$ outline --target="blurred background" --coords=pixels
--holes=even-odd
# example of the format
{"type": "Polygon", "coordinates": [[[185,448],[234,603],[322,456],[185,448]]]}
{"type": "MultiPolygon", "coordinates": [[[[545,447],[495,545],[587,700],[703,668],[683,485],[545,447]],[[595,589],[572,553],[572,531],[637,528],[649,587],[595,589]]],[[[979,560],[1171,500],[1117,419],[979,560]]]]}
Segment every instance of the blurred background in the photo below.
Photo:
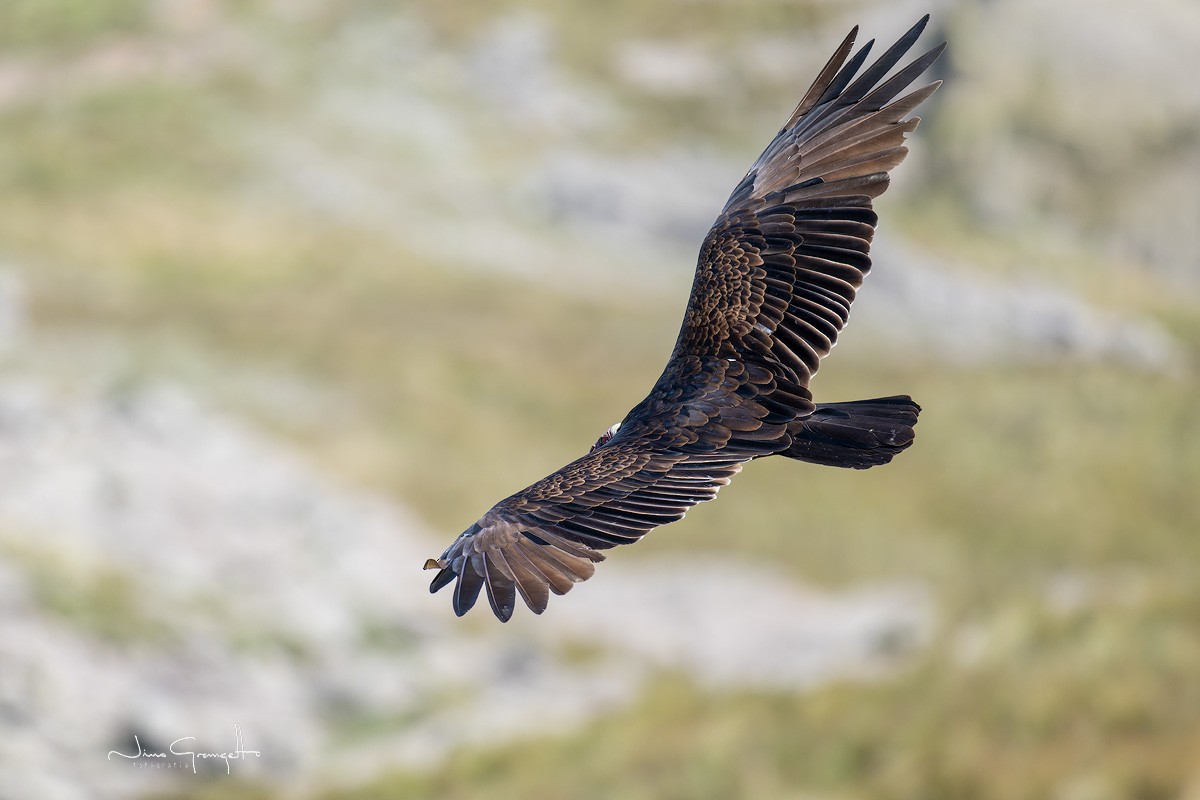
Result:
{"type": "Polygon", "coordinates": [[[1173,798],[1200,799],[1200,85],[1200,7],[1190,0],[843,0],[626,0],[394,2],[376,0],[4,0],[0,19],[0,797],[353,798],[1173,798]],[[730,191],[852,24],[888,45],[927,10],[934,16],[922,45],[951,40],[934,76],[945,80],[878,210],[882,219],[873,271],[840,346],[813,383],[823,401],[911,393],[924,407],[916,446],[887,468],[855,473],[773,460],[751,465],[720,499],[603,563],[596,581],[502,627],[482,609],[459,621],[419,568],[495,501],[573,459],[641,397],[657,376],[677,332],[700,240],[730,191]],[[252,750],[241,761],[134,758],[186,737],[184,751],[252,750]]]}

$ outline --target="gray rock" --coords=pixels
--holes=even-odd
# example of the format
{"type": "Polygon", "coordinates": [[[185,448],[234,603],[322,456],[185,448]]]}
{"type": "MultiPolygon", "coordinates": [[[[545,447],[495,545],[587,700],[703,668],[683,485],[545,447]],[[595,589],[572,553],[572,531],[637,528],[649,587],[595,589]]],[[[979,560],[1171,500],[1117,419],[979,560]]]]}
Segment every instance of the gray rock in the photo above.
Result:
{"type": "Polygon", "coordinates": [[[546,133],[567,132],[577,135],[582,130],[609,122],[614,112],[607,99],[568,79],[559,62],[559,55],[555,50],[555,32],[548,19],[536,13],[525,11],[502,16],[485,27],[476,37],[466,54],[467,77],[474,90],[491,103],[511,124],[524,129],[539,130],[546,133]]]}
{"type": "Polygon", "coordinates": [[[718,60],[699,43],[674,41],[628,40],[617,45],[613,58],[613,70],[624,82],[644,93],[663,96],[705,96],[720,90],[723,79],[718,60]]]}
{"type": "Polygon", "coordinates": [[[840,592],[815,591],[761,565],[753,568],[718,558],[677,557],[605,569],[604,579],[545,619],[545,627],[554,637],[572,637],[585,630],[589,640],[660,667],[687,672],[708,685],[798,688],[891,664],[897,654],[921,644],[928,635],[932,611],[928,595],[918,586],[900,584],[840,592]]]}
{"type": "Polygon", "coordinates": [[[956,363],[1050,363],[1064,361],[1097,361],[1153,371],[1172,371],[1184,362],[1179,344],[1160,326],[1150,320],[1099,310],[1061,289],[1033,280],[1009,282],[970,274],[969,270],[956,268],[891,237],[880,237],[874,250],[869,287],[855,303],[853,321],[886,333],[885,347],[914,350],[956,363]]]}
{"type": "Polygon", "coordinates": [[[1200,7],[1187,0],[1151,0],[1136,4],[1113,3],[1099,14],[1091,0],[1065,0],[1049,5],[1039,0],[1013,0],[959,7],[948,19],[952,42],[946,67],[952,76],[929,119],[944,164],[939,174],[962,194],[976,218],[1002,232],[1031,228],[1064,231],[1088,248],[1107,245],[1118,256],[1196,290],[1200,283],[1200,198],[1193,179],[1200,164],[1200,85],[1169,77],[1190,73],[1200,41],[1200,7]]]}
{"type": "Polygon", "coordinates": [[[745,171],[713,153],[671,150],[635,157],[619,158],[570,149],[559,149],[547,153],[519,190],[527,207],[555,224],[566,226],[596,240],[620,240],[628,244],[695,251],[723,205],[726,195],[745,171]]]}

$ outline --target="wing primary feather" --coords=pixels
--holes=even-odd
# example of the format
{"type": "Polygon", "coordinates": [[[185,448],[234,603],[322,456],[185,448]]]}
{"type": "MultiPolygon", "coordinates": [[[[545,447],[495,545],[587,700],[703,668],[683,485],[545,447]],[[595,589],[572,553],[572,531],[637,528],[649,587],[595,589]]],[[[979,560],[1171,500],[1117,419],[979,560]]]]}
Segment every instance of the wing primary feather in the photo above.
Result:
{"type": "Polygon", "coordinates": [[[525,531],[524,535],[538,544],[543,546],[557,548],[572,557],[587,559],[593,561],[604,561],[604,556],[595,552],[587,547],[571,541],[544,528],[540,528],[537,532],[525,531]]]}
{"type": "Polygon", "coordinates": [[[543,548],[527,541],[518,543],[518,548],[522,556],[547,582],[549,589],[558,595],[563,595],[574,585],[574,581],[567,577],[557,566],[555,562],[543,556],[543,548]]]}
{"type": "Polygon", "coordinates": [[[459,572],[458,580],[455,586],[453,601],[453,607],[456,615],[461,617],[474,606],[484,582],[483,576],[477,571],[470,560],[465,560],[459,572]]]}
{"type": "Polygon", "coordinates": [[[802,124],[803,133],[809,141],[819,139],[823,133],[813,133],[819,126],[833,136],[840,137],[846,129],[858,122],[884,110],[892,99],[903,90],[937,59],[945,48],[946,43],[943,42],[863,97],[852,104],[834,106],[829,110],[802,124]]]}
{"type": "Polygon", "coordinates": [[[502,622],[508,622],[515,609],[515,585],[507,564],[501,565],[504,556],[496,550],[489,550],[483,557],[484,581],[490,606],[498,619],[502,622]]]}
{"type": "Polygon", "coordinates": [[[782,129],[788,129],[797,119],[810,110],[823,100],[829,87],[832,83],[853,47],[854,42],[859,32],[859,28],[856,24],[851,30],[827,62],[820,73],[796,107],[792,115],[782,129]]]}
{"type": "Polygon", "coordinates": [[[850,83],[869,55],[875,43],[874,39],[867,41],[860,49],[840,71],[814,106],[816,108],[839,97],[850,83]]]}
{"type": "Polygon", "coordinates": [[[852,105],[862,99],[911,48],[924,30],[931,16],[926,14],[878,58],[874,64],[862,73],[854,83],[847,87],[839,99],[838,105],[852,105]]]}
{"type": "Polygon", "coordinates": [[[873,112],[880,110],[939,58],[947,46],[947,42],[942,42],[916,59],[910,64],[873,90],[860,101],[864,111],[873,112]]]}
{"type": "MultiPolygon", "coordinates": [[[[794,146],[800,132],[804,130],[811,122],[824,116],[828,111],[814,111],[837,97],[851,80],[868,56],[874,44],[874,40],[870,40],[843,66],[839,70],[814,104],[806,107],[803,102],[798,106],[784,127],[758,158],[746,177],[752,179],[751,188],[757,181],[755,174],[758,170],[776,160],[777,156],[787,148],[794,146]],[[812,113],[814,117],[808,122],[802,122],[805,116],[812,113]]],[[[727,204],[727,209],[740,194],[735,190],[727,204]]],[[[742,189],[746,179],[737,188],[742,189]]]]}
{"type": "Polygon", "coordinates": [[[451,568],[447,567],[440,570],[435,576],[431,582],[429,589],[431,594],[439,591],[454,580],[456,574],[451,568]]]}
{"type": "Polygon", "coordinates": [[[545,558],[558,566],[563,574],[574,582],[581,582],[591,577],[594,573],[595,568],[593,562],[587,559],[576,557],[556,548],[546,548],[541,553],[545,558]]]}
{"type": "Polygon", "coordinates": [[[525,603],[533,613],[541,615],[547,607],[549,598],[549,584],[545,576],[526,558],[522,548],[517,547],[511,550],[507,558],[509,566],[513,574],[517,589],[525,603]]]}
{"type": "Polygon", "coordinates": [[[886,173],[874,173],[856,177],[824,182],[819,184],[801,187],[790,186],[769,194],[765,199],[774,202],[778,200],[788,203],[807,203],[812,199],[828,196],[838,196],[853,192],[855,196],[865,195],[869,199],[883,193],[890,178],[886,173]]]}

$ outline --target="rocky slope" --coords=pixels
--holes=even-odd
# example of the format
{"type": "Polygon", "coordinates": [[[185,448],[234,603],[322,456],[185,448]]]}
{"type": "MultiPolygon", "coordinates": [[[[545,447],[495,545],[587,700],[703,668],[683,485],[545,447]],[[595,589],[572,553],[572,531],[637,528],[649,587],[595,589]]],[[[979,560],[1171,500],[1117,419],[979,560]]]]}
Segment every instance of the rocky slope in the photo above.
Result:
{"type": "MultiPolygon", "coordinates": [[[[236,724],[249,755],[228,765],[232,772],[286,787],[365,777],[390,764],[427,762],[464,743],[494,741],[571,724],[636,696],[642,681],[663,671],[720,686],[798,687],[872,671],[893,662],[928,635],[932,612],[919,586],[874,587],[837,594],[811,591],[762,566],[704,558],[630,564],[617,556],[601,567],[600,579],[554,604],[540,620],[525,613],[503,629],[482,611],[462,621],[452,616],[445,596],[429,596],[420,564],[445,544],[395,503],[345,487],[294,453],[174,386],[154,381],[125,386],[94,366],[80,365],[68,380],[38,373],[27,351],[13,347],[0,371],[0,715],[0,798],[122,797],[196,780],[188,760],[167,759],[175,768],[147,768],[148,759],[122,757],[168,750],[179,737],[196,737],[175,748],[220,753],[234,748],[236,724]]],[[[199,760],[197,772],[214,777],[226,772],[224,759],[199,760]]],[[[0,320],[19,317],[11,289],[0,320]]]]}

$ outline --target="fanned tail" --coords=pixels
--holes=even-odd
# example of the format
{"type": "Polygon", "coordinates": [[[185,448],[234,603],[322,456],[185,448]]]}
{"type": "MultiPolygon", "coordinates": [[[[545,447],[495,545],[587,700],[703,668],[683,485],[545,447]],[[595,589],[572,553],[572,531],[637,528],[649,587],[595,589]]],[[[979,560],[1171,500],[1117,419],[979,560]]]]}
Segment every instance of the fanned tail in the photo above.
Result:
{"type": "Polygon", "coordinates": [[[859,401],[818,404],[814,413],[794,423],[791,431],[792,445],[780,455],[799,460],[823,465],[861,469],[888,463],[896,455],[911,445],[915,436],[914,427],[921,409],[910,397],[902,395],[859,401]]]}

